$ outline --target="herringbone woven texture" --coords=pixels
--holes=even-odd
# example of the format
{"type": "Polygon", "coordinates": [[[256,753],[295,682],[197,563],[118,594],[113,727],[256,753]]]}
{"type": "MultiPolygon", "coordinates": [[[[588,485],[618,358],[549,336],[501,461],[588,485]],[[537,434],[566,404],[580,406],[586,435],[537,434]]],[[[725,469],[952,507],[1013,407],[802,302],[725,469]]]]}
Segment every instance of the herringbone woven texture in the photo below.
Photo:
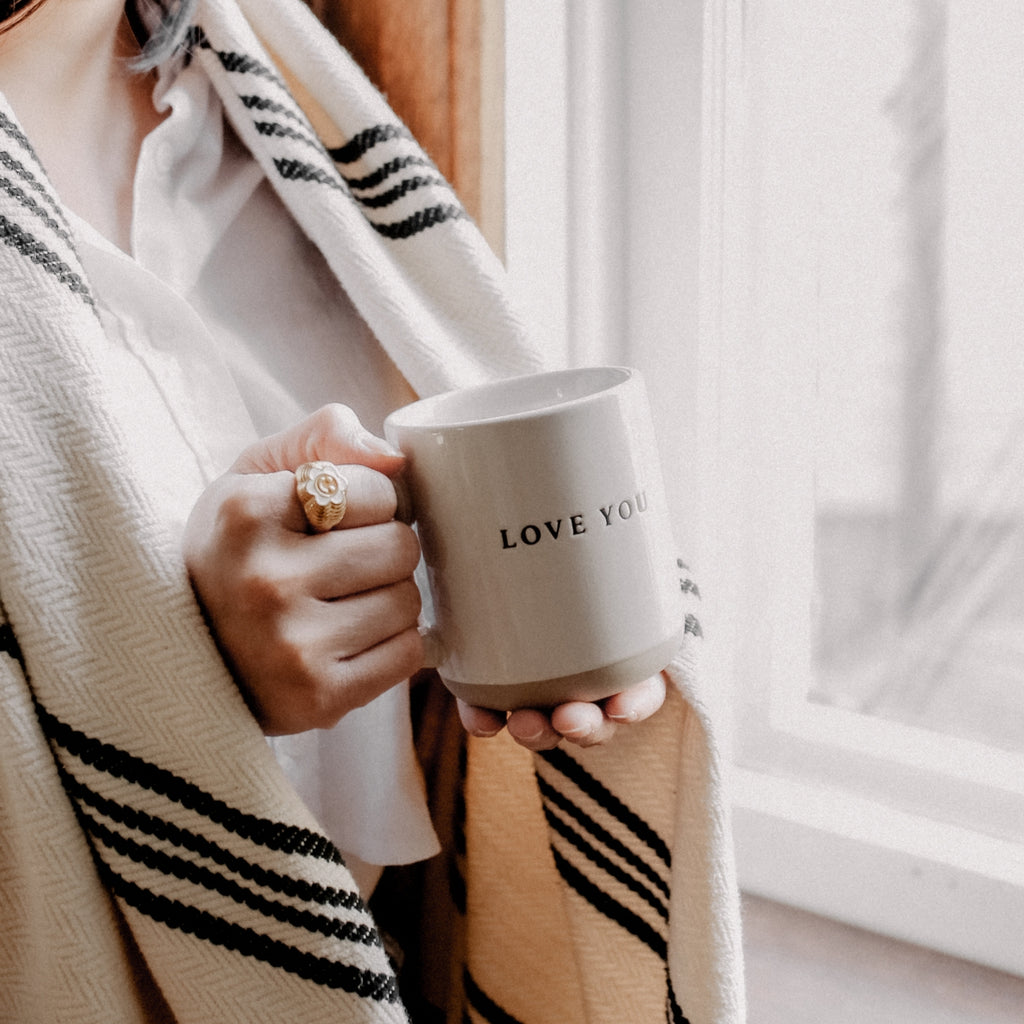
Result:
{"type": "MultiPolygon", "coordinates": [[[[117,369],[61,209],[11,111],[0,105],[0,593],[3,601],[0,734],[0,1021],[369,1022],[405,1020],[390,963],[341,858],[287,784],[221,661],[193,599],[176,544],[154,506],[162,467],[137,463],[121,396],[116,396],[117,369]]],[[[465,869],[470,954],[463,978],[469,1020],[732,1023],[740,1020],[735,893],[717,767],[691,666],[681,662],[672,673],[677,686],[666,712],[605,750],[536,757],[504,743],[473,743],[468,767],[465,869]]],[[[336,127],[323,145],[233,0],[202,0],[190,50],[212,79],[232,123],[413,387],[423,393],[541,367],[505,303],[499,268],[447,185],[363,77],[296,0],[245,0],[245,12],[336,127]]],[[[183,437],[178,472],[203,475],[183,437]]]]}

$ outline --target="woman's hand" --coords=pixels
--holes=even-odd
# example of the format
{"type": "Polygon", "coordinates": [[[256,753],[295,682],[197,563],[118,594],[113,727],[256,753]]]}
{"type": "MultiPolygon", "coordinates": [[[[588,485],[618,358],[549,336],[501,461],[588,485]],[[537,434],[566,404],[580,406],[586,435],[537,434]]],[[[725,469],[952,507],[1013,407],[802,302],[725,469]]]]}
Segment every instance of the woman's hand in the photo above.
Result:
{"type": "MultiPolygon", "coordinates": [[[[322,409],[292,429],[255,443],[199,497],[185,530],[184,553],[192,583],[220,648],[266,734],[285,734],[332,726],[348,712],[366,703],[423,667],[423,644],[416,626],[421,600],[412,577],[420,550],[412,528],[394,519],[398,499],[390,478],[402,469],[403,457],[362,427],[352,410],[335,404],[322,409]],[[312,534],[295,492],[294,472],[302,463],[321,459],[341,465],[349,482],[347,511],[341,525],[327,534],[312,534]]],[[[620,724],[639,722],[658,711],[665,697],[665,681],[659,675],[598,704],[571,702],[547,712],[526,708],[506,715],[459,702],[459,714],[468,733],[491,737],[505,727],[516,741],[532,750],[550,749],[563,740],[584,746],[607,742],[620,724]]]]}
{"type": "Polygon", "coordinates": [[[366,703],[419,669],[423,661],[422,641],[416,628],[421,599],[411,576],[419,560],[419,545],[411,528],[394,520],[397,495],[388,477],[402,469],[403,457],[364,429],[350,409],[338,405],[325,407],[294,428],[254,444],[200,496],[186,527],[183,552],[192,583],[220,649],[267,735],[331,727],[347,712],[366,703]],[[349,483],[347,511],[341,524],[330,533],[312,534],[295,491],[294,471],[305,461],[324,460],[340,464],[349,483]]]}
{"type": "Polygon", "coordinates": [[[459,701],[459,712],[464,728],[475,737],[491,737],[507,727],[510,735],[521,745],[535,751],[551,749],[564,740],[583,747],[599,744],[608,741],[620,725],[636,723],[650,717],[661,708],[667,692],[664,676],[658,675],[644,681],[629,689],[598,703],[572,702],[558,706],[549,713],[534,709],[520,709],[506,715],[459,701]]]}

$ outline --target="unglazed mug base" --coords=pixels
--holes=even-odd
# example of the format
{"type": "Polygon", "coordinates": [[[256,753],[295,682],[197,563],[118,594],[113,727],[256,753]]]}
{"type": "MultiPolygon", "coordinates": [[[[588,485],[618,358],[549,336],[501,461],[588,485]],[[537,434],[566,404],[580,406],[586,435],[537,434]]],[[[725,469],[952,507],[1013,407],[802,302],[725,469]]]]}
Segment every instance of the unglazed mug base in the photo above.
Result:
{"type": "Polygon", "coordinates": [[[678,634],[657,647],[620,661],[591,670],[563,677],[511,684],[463,683],[442,677],[444,684],[454,695],[471,704],[499,711],[510,711],[519,708],[547,709],[569,701],[595,702],[607,698],[657,674],[667,667],[680,648],[684,632],[681,627],[678,634]]]}

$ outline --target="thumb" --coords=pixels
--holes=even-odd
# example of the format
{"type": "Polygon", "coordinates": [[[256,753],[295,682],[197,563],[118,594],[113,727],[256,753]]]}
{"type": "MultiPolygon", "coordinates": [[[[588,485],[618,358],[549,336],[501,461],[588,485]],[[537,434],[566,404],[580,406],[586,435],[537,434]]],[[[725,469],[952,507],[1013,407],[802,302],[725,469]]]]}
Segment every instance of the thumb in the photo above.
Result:
{"type": "Polygon", "coordinates": [[[236,473],[270,473],[282,471],[294,472],[302,463],[320,460],[341,464],[354,464],[366,466],[388,476],[398,473],[404,463],[404,455],[386,441],[367,430],[349,407],[339,404],[330,404],[323,407],[293,427],[258,441],[244,450],[230,470],[236,473]]]}

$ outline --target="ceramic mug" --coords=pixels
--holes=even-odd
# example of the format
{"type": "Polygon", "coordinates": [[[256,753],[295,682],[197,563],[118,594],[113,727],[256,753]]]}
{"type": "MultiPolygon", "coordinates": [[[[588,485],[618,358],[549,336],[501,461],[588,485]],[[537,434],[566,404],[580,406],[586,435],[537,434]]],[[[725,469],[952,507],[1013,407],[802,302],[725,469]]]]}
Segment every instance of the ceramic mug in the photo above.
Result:
{"type": "Polygon", "coordinates": [[[617,367],[592,367],[524,376],[427,398],[393,412],[385,421],[385,436],[408,457],[407,480],[423,553],[435,621],[424,629],[430,658],[449,690],[470,703],[500,710],[522,707],[549,707],[568,700],[600,700],[660,671],[672,660],[682,638],[684,611],[668,510],[644,384],[637,370],[617,367]]]}

